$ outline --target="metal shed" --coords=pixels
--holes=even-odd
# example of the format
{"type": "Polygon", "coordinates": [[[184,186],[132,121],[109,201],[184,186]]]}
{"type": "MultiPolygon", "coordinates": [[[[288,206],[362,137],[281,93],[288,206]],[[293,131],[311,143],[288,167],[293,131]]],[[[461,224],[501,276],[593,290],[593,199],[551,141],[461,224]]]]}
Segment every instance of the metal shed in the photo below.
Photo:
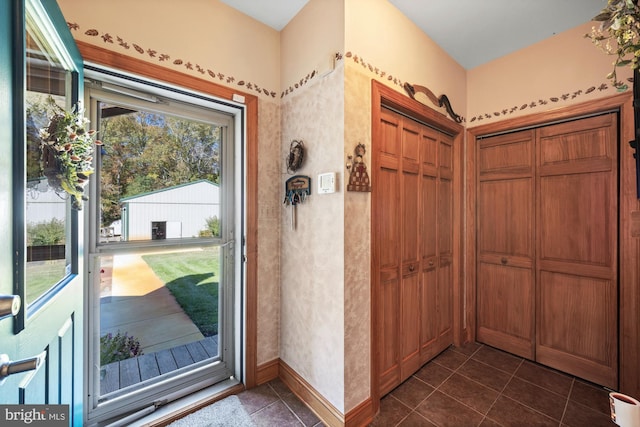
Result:
{"type": "Polygon", "coordinates": [[[161,239],[198,237],[201,231],[207,230],[206,220],[214,216],[220,218],[220,192],[219,185],[207,180],[200,180],[192,182],[121,199],[122,207],[122,237],[124,241],[139,240],[157,240],[161,239]]]}

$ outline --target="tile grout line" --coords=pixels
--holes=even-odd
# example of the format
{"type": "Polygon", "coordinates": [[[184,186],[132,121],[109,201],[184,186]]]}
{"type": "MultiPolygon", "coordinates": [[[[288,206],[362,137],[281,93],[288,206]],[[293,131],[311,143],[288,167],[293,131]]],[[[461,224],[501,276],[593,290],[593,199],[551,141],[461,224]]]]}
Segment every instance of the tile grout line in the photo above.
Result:
{"type": "Polygon", "coordinates": [[[560,425],[562,425],[568,408],[570,399],[573,389],[575,382],[575,378],[573,378],[569,390],[563,411],[560,421],[560,425]]]}

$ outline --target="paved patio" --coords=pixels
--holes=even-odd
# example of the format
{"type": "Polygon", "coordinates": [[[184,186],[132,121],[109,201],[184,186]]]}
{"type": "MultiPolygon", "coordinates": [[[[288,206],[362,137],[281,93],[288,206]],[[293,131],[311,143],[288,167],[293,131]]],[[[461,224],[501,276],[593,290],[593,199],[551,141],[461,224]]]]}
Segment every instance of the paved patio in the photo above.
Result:
{"type": "Polygon", "coordinates": [[[135,337],[139,340],[144,353],[151,353],[175,347],[204,339],[198,328],[184,312],[171,293],[142,258],[140,254],[115,255],[111,263],[106,258],[101,265],[102,272],[100,308],[101,318],[101,336],[109,332],[114,334],[119,331],[135,337]]]}

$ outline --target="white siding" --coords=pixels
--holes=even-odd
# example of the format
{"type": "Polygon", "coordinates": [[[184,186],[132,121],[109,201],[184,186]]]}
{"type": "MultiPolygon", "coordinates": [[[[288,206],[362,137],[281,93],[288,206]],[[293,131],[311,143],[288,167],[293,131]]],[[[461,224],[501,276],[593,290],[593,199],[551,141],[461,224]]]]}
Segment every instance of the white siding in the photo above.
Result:
{"type": "Polygon", "coordinates": [[[220,193],[218,185],[205,181],[199,181],[191,184],[159,191],[137,197],[132,197],[125,200],[123,216],[127,215],[128,234],[124,234],[130,240],[148,240],[152,238],[151,231],[153,222],[167,222],[167,238],[183,238],[198,237],[201,230],[206,230],[206,219],[215,216],[220,217],[220,193]]]}
{"type": "Polygon", "coordinates": [[[26,193],[26,219],[28,223],[33,224],[41,222],[48,222],[54,219],[64,220],[66,216],[66,202],[65,195],[60,196],[54,191],[49,188],[45,181],[26,193]],[[38,191],[45,188],[48,191],[38,191]]]}

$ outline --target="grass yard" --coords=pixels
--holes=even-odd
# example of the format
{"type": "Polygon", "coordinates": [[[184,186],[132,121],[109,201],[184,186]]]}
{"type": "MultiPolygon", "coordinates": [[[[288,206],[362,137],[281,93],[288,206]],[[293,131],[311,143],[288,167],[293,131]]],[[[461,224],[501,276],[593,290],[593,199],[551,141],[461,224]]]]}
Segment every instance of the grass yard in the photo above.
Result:
{"type": "Polygon", "coordinates": [[[143,255],[143,259],[164,282],[179,304],[205,337],[218,334],[218,315],[220,267],[219,247],[193,251],[143,255]]]}
{"type": "Polygon", "coordinates": [[[26,303],[29,304],[36,300],[41,295],[52,287],[65,277],[65,270],[66,262],[63,258],[62,260],[36,261],[26,263],[26,303]]]}

